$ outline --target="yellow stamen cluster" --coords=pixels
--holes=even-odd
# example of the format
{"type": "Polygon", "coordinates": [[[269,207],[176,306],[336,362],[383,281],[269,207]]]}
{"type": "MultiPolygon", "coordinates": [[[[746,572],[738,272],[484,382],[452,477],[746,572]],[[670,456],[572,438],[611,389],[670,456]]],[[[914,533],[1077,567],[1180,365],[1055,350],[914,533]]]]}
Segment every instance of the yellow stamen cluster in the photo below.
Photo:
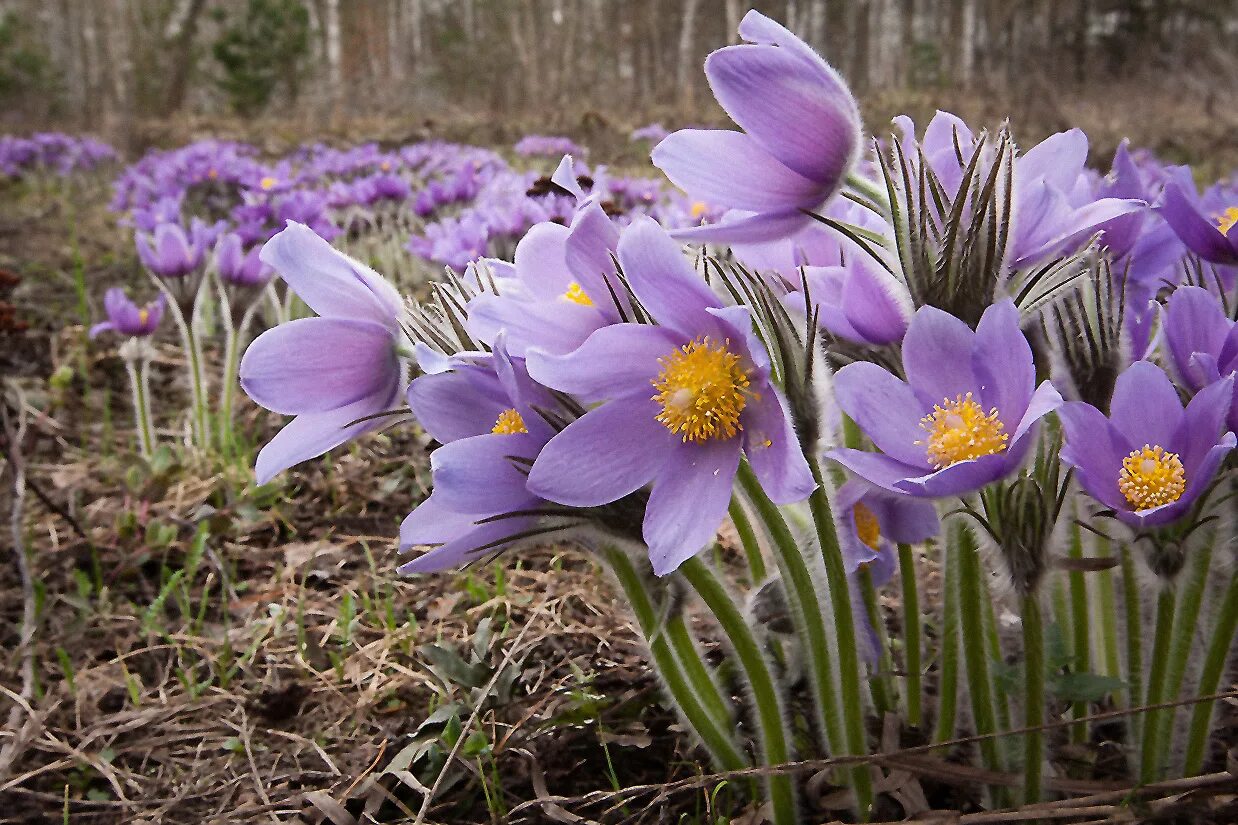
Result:
{"type": "Polygon", "coordinates": [[[563,296],[567,300],[583,306],[593,306],[593,301],[589,296],[577,282],[572,281],[563,296]]]}
{"type": "Polygon", "coordinates": [[[684,442],[730,439],[743,429],[739,418],[747,403],[749,378],[739,356],[728,349],[729,340],[716,345],[708,337],[692,341],[659,360],[662,370],[652,383],[657,392],[652,398],[663,408],[656,418],[673,433],[680,434],[684,442]]]}
{"type": "Polygon", "coordinates": [[[1238,206],[1233,206],[1226,209],[1216,217],[1217,225],[1222,234],[1227,236],[1234,226],[1238,224],[1238,206]]]}
{"type": "Polygon", "coordinates": [[[260,180],[260,186],[263,191],[268,191],[274,187],[278,182],[276,178],[267,175],[260,180]]]}
{"type": "Polygon", "coordinates": [[[515,408],[509,408],[500,413],[491,432],[494,434],[508,435],[513,434],[523,434],[528,432],[527,428],[520,413],[515,408]]]}
{"type": "Polygon", "coordinates": [[[853,517],[857,534],[861,542],[876,552],[880,538],[880,530],[878,521],[872,510],[861,502],[855,504],[853,508],[853,517]]]}
{"type": "Polygon", "coordinates": [[[149,310],[146,308],[140,308],[139,311],[139,324],[143,326],[148,322],[149,318],[149,310]]]}
{"type": "Polygon", "coordinates": [[[957,463],[999,453],[1006,449],[1009,437],[995,407],[986,414],[969,392],[952,400],[947,399],[921,420],[920,425],[928,434],[928,438],[915,443],[926,446],[927,460],[939,470],[957,463]]]}
{"type": "Polygon", "coordinates": [[[698,220],[704,216],[709,208],[707,204],[701,201],[696,201],[692,203],[690,211],[692,218],[698,220]]]}
{"type": "Polygon", "coordinates": [[[1138,511],[1145,510],[1175,502],[1185,493],[1186,481],[1184,468],[1178,454],[1166,452],[1160,445],[1144,445],[1142,449],[1133,450],[1123,461],[1117,485],[1130,504],[1138,511]]]}

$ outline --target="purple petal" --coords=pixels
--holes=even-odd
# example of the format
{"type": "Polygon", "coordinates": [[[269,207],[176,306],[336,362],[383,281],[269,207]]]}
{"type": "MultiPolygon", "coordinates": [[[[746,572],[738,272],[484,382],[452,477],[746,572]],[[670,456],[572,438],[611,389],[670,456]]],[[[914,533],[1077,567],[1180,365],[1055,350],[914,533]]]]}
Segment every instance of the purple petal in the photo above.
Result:
{"type": "Polygon", "coordinates": [[[893,278],[878,268],[857,260],[846,267],[841,302],[842,308],[850,325],[864,341],[878,345],[896,343],[902,339],[906,332],[910,313],[894,296],[894,290],[899,289],[893,278]]]}
{"type": "Polygon", "coordinates": [[[471,562],[500,552],[507,546],[495,543],[528,529],[535,524],[535,520],[527,518],[512,518],[476,526],[443,544],[400,566],[397,571],[402,575],[430,573],[459,568],[471,562]],[[485,550],[479,551],[482,546],[485,550]]]}
{"type": "Polygon", "coordinates": [[[796,207],[756,215],[738,220],[687,228],[670,230],[669,234],[677,240],[700,243],[757,243],[781,240],[793,236],[814,224],[814,220],[796,207]]]}
{"type": "Polygon", "coordinates": [[[1195,353],[1204,353],[1215,357],[1220,353],[1234,324],[1228,319],[1216,296],[1201,287],[1183,286],[1173,292],[1164,310],[1163,329],[1166,343],[1180,375],[1189,386],[1197,389],[1205,383],[1209,377],[1192,368],[1191,359],[1195,353]]]}
{"type": "Polygon", "coordinates": [[[513,462],[511,456],[533,459],[542,445],[541,440],[525,434],[497,434],[488,433],[444,444],[430,456],[435,493],[443,506],[457,512],[488,515],[526,508],[535,496],[526,488],[527,465],[513,462]]]}
{"type": "Polygon", "coordinates": [[[692,266],[679,243],[671,239],[662,228],[649,218],[640,217],[624,230],[618,245],[618,258],[634,294],[659,322],[691,339],[714,326],[705,309],[720,306],[721,302],[692,266]]]}
{"type": "Polygon", "coordinates": [[[867,452],[848,448],[838,448],[827,452],[825,457],[834,461],[870,483],[893,493],[907,493],[897,485],[906,479],[923,473],[924,469],[923,465],[911,466],[898,461],[882,453],[867,452]]]}
{"type": "Polygon", "coordinates": [[[467,329],[470,335],[492,346],[500,333],[505,333],[509,352],[523,358],[529,349],[536,348],[554,356],[573,352],[594,332],[607,323],[608,319],[594,307],[580,305],[568,300],[542,301],[525,300],[509,295],[481,294],[470,300],[468,307],[467,329]]]}
{"type": "Polygon", "coordinates": [[[1187,247],[1209,262],[1231,265],[1238,264],[1238,250],[1234,240],[1222,233],[1217,226],[1201,213],[1182,190],[1177,182],[1169,182],[1165,188],[1160,213],[1187,247]]]}
{"type": "Polygon", "coordinates": [[[659,360],[677,350],[685,342],[668,330],[650,325],[634,324],[618,324],[597,329],[575,351],[558,357],[538,350],[529,350],[527,357],[527,367],[534,380],[548,387],[577,395],[587,403],[608,399],[632,396],[648,399],[653,396],[652,382],[660,372],[659,360]]]}
{"type": "Polygon", "coordinates": [[[663,576],[677,569],[683,561],[695,555],[708,543],[713,541],[727,511],[740,455],[738,438],[723,441],[712,440],[701,443],[680,443],[672,449],[654,482],[644,517],[643,534],[655,575],[663,576]]]}
{"type": "Polygon", "coordinates": [[[925,447],[916,443],[927,436],[920,424],[921,419],[928,411],[909,385],[875,364],[862,361],[844,366],[835,376],[835,397],[837,405],[850,417],[881,451],[902,464],[917,468],[916,472],[924,472],[928,467],[925,447]]]}
{"type": "Polygon", "coordinates": [[[457,512],[443,505],[442,499],[432,493],[429,497],[414,509],[403,521],[400,528],[400,545],[401,550],[420,545],[443,544],[474,528],[476,516],[457,512]]]}
{"type": "Polygon", "coordinates": [[[1059,191],[1068,192],[1073,188],[1086,163],[1088,152],[1088,139],[1082,130],[1077,128],[1058,133],[1045,139],[1017,159],[1015,172],[1021,180],[1030,180],[1043,177],[1048,184],[1059,191]]]}
{"type": "Polygon", "coordinates": [[[533,296],[542,300],[552,300],[563,296],[575,279],[568,268],[566,260],[566,247],[569,231],[568,227],[545,221],[530,228],[516,246],[514,259],[517,275],[533,296]]]}
{"type": "Polygon", "coordinates": [[[1023,440],[1034,432],[1033,428],[1040,419],[1059,408],[1064,402],[1063,398],[1053,385],[1048,381],[1044,381],[1034,392],[1022,417],[1011,436],[1008,449],[1014,451],[1023,440]]]}
{"type": "Polygon", "coordinates": [[[1223,430],[1234,401],[1234,377],[1231,375],[1201,390],[1188,404],[1184,413],[1181,428],[1172,441],[1172,446],[1164,444],[1165,448],[1178,452],[1188,476],[1193,472],[1195,466],[1216,443],[1223,430]]]}
{"type": "Polygon", "coordinates": [[[757,212],[763,212],[793,208],[812,208],[820,204],[828,193],[820,182],[812,180],[790,169],[772,155],[755,138],[740,132],[721,130],[679,130],[661,141],[651,154],[652,161],[677,186],[695,200],[757,212]]]}
{"type": "Polygon", "coordinates": [[[572,423],[544,446],[529,476],[528,489],[542,498],[575,507],[596,506],[614,501],[633,492],[651,481],[665,462],[668,452],[678,440],[655,418],[660,408],[648,398],[637,397],[607,402],[572,423]]]}
{"type": "Polygon", "coordinates": [[[618,228],[597,202],[591,202],[579,211],[572,222],[566,244],[566,260],[568,268],[576,277],[581,286],[598,307],[610,307],[613,302],[608,284],[614,287],[615,295],[622,295],[623,291],[614,277],[616,268],[612,255],[617,248],[620,233],[618,228]]]}
{"type": "Polygon", "coordinates": [[[458,370],[421,376],[412,381],[407,392],[408,404],[418,422],[434,439],[444,444],[490,432],[502,412],[511,407],[493,373],[479,368],[463,368],[458,370]]]}
{"type": "Polygon", "coordinates": [[[394,329],[403,304],[398,292],[373,270],[339,252],[307,226],[290,221],[285,229],[276,235],[263,247],[260,259],[279,273],[299,297],[320,316],[368,320],[394,329]]]}
{"type": "Polygon", "coordinates": [[[961,461],[926,475],[905,479],[896,486],[898,491],[925,497],[940,498],[956,496],[978,490],[1014,471],[1020,462],[1024,451],[1007,450],[1001,453],[984,456],[976,459],[961,461]]]}
{"type": "Polygon", "coordinates": [[[293,320],[265,331],[247,349],[239,366],[239,379],[244,390],[256,403],[275,412],[294,414],[321,412],[348,405],[390,386],[398,377],[400,368],[391,334],[386,328],[370,321],[319,317],[293,320]]]}
{"type": "Polygon", "coordinates": [[[996,408],[1007,431],[1016,426],[1026,410],[1035,386],[1035,370],[1031,348],[1020,329],[1020,313],[1011,300],[1004,300],[986,309],[977,327],[972,358],[972,366],[978,382],[979,396],[978,401],[985,410],[996,408]]]}
{"type": "Polygon", "coordinates": [[[768,496],[778,504],[787,504],[807,498],[817,486],[802,450],[781,394],[770,385],[759,400],[751,401],[743,412],[744,451],[752,468],[768,496]]]}
{"type": "Polygon", "coordinates": [[[1117,378],[1110,406],[1110,417],[1114,426],[1136,450],[1146,444],[1169,448],[1184,419],[1183,407],[1174,386],[1160,368],[1147,361],[1138,361],[1128,368],[1117,378]]]}
{"type": "Polygon", "coordinates": [[[917,311],[910,324],[903,343],[903,362],[908,381],[911,387],[936,403],[975,391],[979,384],[972,370],[972,352],[975,334],[963,321],[935,307],[924,306],[917,311]]]}
{"type": "Polygon", "coordinates": [[[1064,434],[1064,444],[1061,451],[1061,461],[1075,468],[1078,481],[1090,495],[1106,506],[1115,509],[1125,509],[1129,507],[1117,484],[1123,460],[1130,451],[1130,447],[1099,410],[1084,402],[1069,402],[1061,406],[1057,412],[1064,434]]]}

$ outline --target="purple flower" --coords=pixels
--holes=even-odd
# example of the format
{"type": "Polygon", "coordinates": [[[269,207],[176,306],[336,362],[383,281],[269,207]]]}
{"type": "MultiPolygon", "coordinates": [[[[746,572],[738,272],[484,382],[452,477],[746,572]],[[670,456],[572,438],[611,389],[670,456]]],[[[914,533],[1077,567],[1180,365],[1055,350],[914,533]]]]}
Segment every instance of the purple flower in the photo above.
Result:
{"type": "Polygon", "coordinates": [[[876,586],[880,586],[890,579],[897,565],[894,543],[917,544],[937,535],[941,529],[935,506],[930,502],[903,494],[894,494],[856,478],[850,480],[839,489],[834,501],[839,525],[839,535],[848,574],[868,564],[876,586]]]}
{"type": "Polygon", "coordinates": [[[111,288],[105,293],[104,304],[108,320],[94,325],[88,333],[92,339],[105,331],[109,331],[128,336],[143,337],[152,335],[157,329],[165,308],[165,299],[162,294],[143,307],[139,307],[128,298],[124,290],[120,288],[111,288]]]}
{"type": "Polygon", "coordinates": [[[1160,213],[1188,248],[1205,260],[1222,265],[1238,265],[1238,204],[1238,198],[1231,199],[1228,203],[1224,201],[1221,186],[1211,190],[1201,199],[1185,181],[1173,180],[1166,184],[1163,203],[1160,208],[1160,213]]]}
{"type": "Polygon", "coordinates": [[[711,540],[726,513],[741,452],[746,456],[770,497],[781,504],[805,498],[815,486],[780,393],[770,380],[770,359],[753,332],[747,307],[724,307],[684,257],[683,250],[652,221],[642,217],[622,232],[617,255],[634,295],[661,325],[619,324],[599,328],[573,353],[559,357],[531,350],[528,359],[530,375],[544,385],[576,395],[585,405],[601,401],[548,442],[529,475],[529,490],[543,498],[577,508],[610,503],[653,483],[642,527],[655,574],[667,575],[711,540]]]}
{"type": "Polygon", "coordinates": [[[749,11],[739,26],[739,34],[752,45],[729,46],[711,53],[704,67],[717,101],[744,131],[708,130],[681,130],[664,139],[652,152],[653,163],[694,200],[755,213],[744,220],[679,230],[676,237],[707,241],[760,241],[789,236],[812,220],[803,212],[820,208],[839,190],[857,158],[861,143],[859,106],[838,73],[789,30],[755,11],[749,11]]]}
{"type": "MultiPolygon", "coordinates": [[[[432,454],[433,493],[406,518],[401,527],[400,549],[421,545],[439,545],[400,567],[400,573],[426,573],[455,567],[509,546],[502,541],[534,526],[537,519],[531,514],[484,521],[494,516],[531,510],[545,504],[527,489],[527,467],[555,432],[536,411],[554,408],[552,395],[529,378],[523,360],[509,357],[501,342],[491,355],[467,353],[449,358],[435,371],[413,380],[408,391],[408,405],[426,432],[443,445],[432,454]]],[[[432,365],[423,358],[423,369],[432,365]]]]}
{"type": "Polygon", "coordinates": [[[220,278],[226,283],[241,287],[256,287],[264,285],[272,276],[273,270],[260,260],[260,247],[255,246],[245,252],[241,236],[235,233],[227,233],[218,240],[214,249],[214,257],[216,270],[220,278]]]}
{"type": "Polygon", "coordinates": [[[210,233],[209,227],[199,221],[195,221],[189,234],[177,223],[168,222],[160,223],[154,227],[153,237],[149,238],[143,233],[136,233],[135,242],[140,260],[149,271],[161,278],[180,278],[195,272],[202,264],[210,233]]]}
{"type": "MultiPolygon", "coordinates": [[[[862,255],[851,259],[846,266],[818,267],[803,267],[803,273],[821,327],[843,339],[862,344],[881,345],[896,343],[902,339],[907,329],[913,307],[904,287],[885,271],[862,255]]],[[[804,292],[792,291],[784,299],[788,305],[802,312],[807,312],[804,292]]]]}
{"type": "Polygon", "coordinates": [[[1235,445],[1235,435],[1223,429],[1233,396],[1233,376],[1210,385],[1194,397],[1184,410],[1176,389],[1159,366],[1140,360],[1123,372],[1117,380],[1108,418],[1093,406],[1082,402],[1065,403],[1058,412],[1066,439],[1060,457],[1073,468],[1081,486],[1123,522],[1137,528],[1157,527],[1181,518],[1210,485],[1223,459],[1235,445]]]}
{"type": "Polygon", "coordinates": [[[1013,302],[1007,299],[986,309],[974,333],[964,322],[932,306],[918,309],[902,342],[905,382],[875,364],[859,362],[846,366],[835,376],[835,397],[840,408],[855,421],[881,452],[867,452],[846,448],[829,451],[828,456],[872,484],[894,492],[927,497],[947,497],[976,490],[1016,470],[1033,443],[1038,420],[1063,402],[1059,394],[1047,381],[1036,388],[1032,351],[1019,328],[1019,314],[1013,302]]]}
{"type": "MultiPolygon", "coordinates": [[[[1238,325],[1226,315],[1217,297],[1203,288],[1187,286],[1178,288],[1169,299],[1163,313],[1163,331],[1166,344],[1179,377],[1191,391],[1197,392],[1238,371],[1238,325]]],[[[1238,403],[1231,405],[1227,419],[1229,428],[1238,432],[1238,403]]]]}
{"type": "Polygon", "coordinates": [[[374,271],[333,249],[328,243],[304,225],[291,223],[263,247],[260,259],[278,272],[294,292],[319,316],[294,320],[266,331],[247,348],[238,370],[242,387],[257,404],[273,411],[297,416],[260,451],[255,469],[259,485],[286,468],[321,454],[384,423],[383,417],[361,420],[394,408],[404,387],[405,365],[398,352],[404,337],[400,325],[403,304],[397,291],[374,271]]]}

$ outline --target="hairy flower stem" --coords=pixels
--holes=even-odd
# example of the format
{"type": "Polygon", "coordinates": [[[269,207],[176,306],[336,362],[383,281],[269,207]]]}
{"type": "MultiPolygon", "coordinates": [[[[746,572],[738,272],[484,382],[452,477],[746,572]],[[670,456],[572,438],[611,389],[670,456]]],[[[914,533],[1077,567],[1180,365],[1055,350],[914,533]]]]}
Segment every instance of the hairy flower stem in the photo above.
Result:
{"type": "Polygon", "coordinates": [[[191,390],[191,420],[194,443],[201,449],[210,449],[209,405],[206,382],[203,370],[203,360],[199,339],[196,333],[196,323],[200,304],[198,300],[201,290],[195,296],[190,309],[190,316],[186,318],[177,297],[164,281],[152,274],[151,279],[167,299],[167,307],[178,329],[187,360],[189,385],[191,390]]]}
{"type": "MultiPolygon", "coordinates": [[[[665,634],[659,626],[657,615],[645,585],[628,555],[618,548],[611,546],[603,549],[603,554],[622,587],[648,645],[656,668],[665,683],[672,699],[719,766],[726,770],[738,770],[749,767],[749,763],[734,740],[729,728],[723,727],[715,721],[690,683],[665,634]]],[[[711,681],[711,689],[717,692],[711,681]]]]}
{"type": "MultiPolygon", "coordinates": [[[[720,581],[699,557],[691,557],[680,566],[680,571],[712,613],[730,642],[751,688],[762,754],[762,764],[766,766],[781,766],[790,762],[790,738],[781,699],[768,663],[755,637],[736,604],[720,581]]],[[[795,792],[791,776],[784,772],[775,772],[766,777],[767,791],[772,804],[774,825],[794,825],[797,821],[795,792]]]]}
{"type": "MultiPolygon", "coordinates": [[[[1167,582],[1161,582],[1158,598],[1155,631],[1144,705],[1149,706],[1158,704],[1165,700],[1165,691],[1167,679],[1167,670],[1175,609],[1175,589],[1167,582]]],[[[1141,751],[1140,780],[1143,784],[1156,780],[1164,753],[1160,738],[1159,710],[1144,711],[1144,720],[1141,751]]]]}
{"type": "MultiPolygon", "coordinates": [[[[1195,636],[1212,557],[1212,542],[1208,543],[1191,553],[1187,574],[1180,584],[1175,612],[1174,624],[1163,695],[1165,702],[1177,699],[1183,683],[1191,651],[1191,645],[1195,636]]],[[[1156,712],[1159,718],[1158,742],[1164,743],[1166,750],[1172,743],[1172,734],[1177,708],[1166,708],[1156,712]]]]}
{"type": "Polygon", "coordinates": [[[942,548],[940,563],[944,567],[942,591],[943,609],[939,646],[938,706],[932,742],[944,742],[954,738],[958,705],[959,631],[960,616],[959,601],[960,560],[957,548],[949,541],[942,548]]]}
{"type": "MultiPolygon", "coordinates": [[[[850,589],[821,466],[814,456],[809,456],[808,461],[817,485],[809,500],[824,563],[836,634],[839,679],[847,753],[851,755],[863,755],[868,752],[861,687],[861,673],[854,616],[852,610],[850,589]]],[[[867,765],[859,765],[852,772],[853,787],[856,795],[858,814],[862,820],[867,820],[871,814],[873,795],[871,775],[867,765]]]]}
{"type": "MultiPolygon", "coordinates": [[[[1142,623],[1140,591],[1135,561],[1130,547],[1123,547],[1121,563],[1126,641],[1126,657],[1127,707],[1136,708],[1143,702],[1142,623]]],[[[1128,722],[1132,746],[1138,747],[1140,726],[1137,718],[1131,717],[1128,722]]]]}
{"type": "MultiPolygon", "coordinates": [[[[1078,673],[1086,673],[1091,671],[1090,652],[1091,643],[1089,628],[1087,581],[1082,570],[1071,570],[1068,575],[1069,581],[1069,597],[1072,616],[1074,670],[1078,673]]],[[[1082,528],[1076,523],[1071,527],[1071,538],[1068,554],[1071,559],[1081,560],[1083,556],[1082,528]]],[[[1075,744],[1084,744],[1087,740],[1087,723],[1077,723],[1070,727],[1070,741],[1075,744]]],[[[1087,702],[1079,701],[1072,704],[1072,715],[1077,718],[1087,715],[1087,702]]]]}
{"type": "MultiPolygon", "coordinates": [[[[990,650],[985,638],[983,611],[986,604],[983,575],[975,539],[970,530],[956,520],[952,534],[952,542],[956,550],[960,571],[959,576],[960,626],[962,638],[973,641],[963,647],[975,734],[983,736],[997,733],[996,713],[989,663],[990,650]]],[[[991,737],[980,741],[980,753],[987,769],[997,771],[1003,770],[998,740],[991,737]]],[[[1001,807],[999,789],[993,788],[994,800],[1001,807]]]]}
{"type": "Polygon", "coordinates": [[[733,496],[728,512],[740,540],[748,565],[753,585],[758,584],[765,580],[767,573],[760,546],[751,523],[741,501],[733,496]]]}
{"type": "Polygon", "coordinates": [[[893,671],[888,633],[880,611],[878,596],[872,578],[871,572],[867,566],[863,566],[858,572],[859,587],[868,619],[878,637],[878,652],[877,672],[870,679],[870,690],[876,712],[882,716],[893,708],[895,695],[890,675],[893,671]]]}
{"type": "MultiPolygon", "coordinates": [[[[1041,607],[1036,593],[1028,593],[1021,598],[1021,618],[1024,653],[1024,710],[1023,727],[1028,728],[1037,728],[1045,724],[1045,686],[1046,672],[1043,621],[1041,607]]],[[[1024,804],[1039,802],[1042,794],[1042,769],[1045,752],[1044,732],[1039,730],[1034,730],[1024,735],[1024,804]]]]}
{"type": "MultiPolygon", "coordinates": [[[[1238,628],[1238,572],[1235,572],[1223,598],[1211,641],[1207,650],[1195,692],[1195,696],[1208,696],[1217,691],[1234,643],[1235,632],[1238,628]]],[[[1203,767],[1214,708],[1214,701],[1197,703],[1193,708],[1185,754],[1184,774],[1189,777],[1199,774],[1203,767]]]]}
{"type": "Polygon", "coordinates": [[[907,722],[918,728],[922,723],[921,694],[922,690],[921,637],[922,632],[914,551],[910,545],[898,544],[898,550],[902,595],[904,658],[905,679],[904,694],[907,722]]]}
{"type": "Polygon", "coordinates": [[[148,460],[153,456],[155,443],[149,401],[149,361],[141,356],[134,358],[126,358],[126,367],[131,387],[139,448],[142,457],[148,460]]]}
{"type": "MultiPolygon", "coordinates": [[[[1120,677],[1121,670],[1117,626],[1117,614],[1115,592],[1115,578],[1112,570],[1102,570],[1094,573],[1089,590],[1089,600],[1092,610],[1090,617],[1092,622],[1099,628],[1101,649],[1100,653],[1105,675],[1115,678],[1120,677]]],[[[1107,538],[1097,537],[1093,554],[1094,558],[1110,558],[1112,554],[1107,538]]]]}
{"type": "Polygon", "coordinates": [[[773,545],[786,596],[795,619],[797,628],[801,628],[802,648],[810,670],[819,724],[830,754],[841,750],[843,741],[842,712],[834,675],[824,614],[808,564],[779,508],[766,494],[747,463],[741,462],[738,477],[743,491],[755,509],[773,545]]]}
{"type": "Polygon", "coordinates": [[[682,611],[675,611],[666,619],[666,632],[673,650],[682,666],[685,676],[716,725],[725,730],[734,727],[734,710],[728,699],[724,697],[697,648],[682,611]]]}

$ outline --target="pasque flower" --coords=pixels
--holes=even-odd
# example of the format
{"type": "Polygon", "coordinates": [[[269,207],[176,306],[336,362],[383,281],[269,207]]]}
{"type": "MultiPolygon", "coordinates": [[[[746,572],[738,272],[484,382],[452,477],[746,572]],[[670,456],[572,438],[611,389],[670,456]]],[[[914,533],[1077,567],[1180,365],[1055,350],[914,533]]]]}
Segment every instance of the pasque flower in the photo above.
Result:
{"type": "Polygon", "coordinates": [[[1222,265],[1238,265],[1238,198],[1228,201],[1224,200],[1222,187],[1218,186],[1210,190],[1202,197],[1198,196],[1189,181],[1172,180],[1166,184],[1160,213],[1188,248],[1205,260],[1222,265]]]}
{"type": "Polygon", "coordinates": [[[319,317],[297,319],[266,331],[247,348],[239,368],[240,385],[256,403],[273,411],[297,416],[260,451],[255,469],[259,484],[268,482],[278,472],[329,450],[385,423],[383,417],[370,418],[394,407],[405,383],[405,364],[399,353],[404,337],[400,324],[403,303],[395,289],[373,270],[333,249],[328,243],[304,225],[291,223],[263,247],[260,259],[280,274],[292,289],[319,317]]]}
{"type": "MultiPolygon", "coordinates": [[[[880,345],[897,343],[906,332],[912,312],[911,300],[903,286],[864,256],[853,257],[845,266],[803,267],[803,277],[821,327],[843,339],[861,344],[880,345]]],[[[785,296],[786,304],[807,313],[805,292],[794,291],[785,296]]]]}
{"type": "Polygon", "coordinates": [[[986,309],[975,332],[959,319],[933,307],[920,307],[910,324],[902,345],[906,383],[876,364],[860,362],[846,366],[835,375],[835,394],[838,405],[876,445],[880,453],[839,447],[826,455],[869,482],[893,492],[930,497],[958,495],[981,488],[1015,470],[1035,440],[1036,422],[1063,402],[1059,394],[1048,381],[1036,387],[1032,352],[1019,327],[1019,313],[1011,300],[1005,300],[986,309]]]}
{"type": "Polygon", "coordinates": [[[111,288],[105,293],[104,306],[108,319],[91,327],[89,334],[91,338],[108,331],[134,337],[143,337],[152,335],[157,329],[163,315],[166,301],[162,294],[142,308],[130,300],[122,288],[111,288]]]}
{"type": "Polygon", "coordinates": [[[771,383],[769,357],[754,334],[747,307],[725,307],[692,268],[680,247],[649,219],[639,219],[623,231],[617,256],[634,294],[660,325],[618,324],[600,328],[568,356],[552,356],[532,349],[528,356],[529,373],[543,385],[576,395],[583,403],[602,402],[549,440],[530,472],[529,489],[543,498],[575,507],[596,506],[617,500],[652,482],[642,530],[656,574],[665,576],[710,541],[725,515],[741,453],[746,456],[770,497],[781,504],[805,498],[815,486],[780,393],[771,383]]]}
{"type": "Polygon", "coordinates": [[[652,152],[653,163],[694,200],[754,213],[745,219],[677,231],[676,237],[710,241],[756,241],[787,237],[812,220],[803,211],[819,208],[838,192],[857,159],[861,145],[860,116],[857,102],[838,73],[792,32],[756,11],[749,11],[740,23],[739,33],[749,44],[725,47],[710,54],[704,67],[715,97],[743,132],[723,130],[681,130],[665,138],[652,152]]]}
{"type": "Polygon", "coordinates": [[[834,503],[839,525],[839,538],[849,574],[863,565],[869,565],[873,573],[874,584],[879,586],[889,580],[897,564],[894,543],[917,544],[935,536],[940,532],[940,521],[934,505],[929,501],[876,487],[861,478],[853,478],[838,489],[834,503]]]}
{"type": "Polygon", "coordinates": [[[1235,445],[1235,434],[1225,431],[1225,418],[1231,406],[1234,380],[1232,375],[1210,385],[1196,395],[1184,409],[1176,389],[1159,366],[1140,360],[1123,372],[1117,379],[1108,417],[1091,405],[1077,401],[1065,404],[1058,410],[1065,438],[1060,458],[1075,469],[1075,476],[1089,495],[1111,510],[1120,521],[1137,528],[1158,527],[1184,516],[1211,484],[1222,461],[1235,445]]]}
{"type": "Polygon", "coordinates": [[[150,237],[140,231],[134,238],[140,261],[149,271],[161,278],[179,278],[191,274],[201,266],[207,248],[211,241],[209,227],[195,219],[188,234],[178,223],[164,222],[156,225],[150,237]]]}
{"type": "Polygon", "coordinates": [[[400,567],[402,573],[433,572],[454,567],[506,547],[503,540],[530,528],[538,520],[532,515],[517,515],[484,522],[489,517],[532,510],[545,503],[526,488],[528,466],[555,432],[537,411],[554,409],[553,396],[530,379],[523,361],[509,356],[501,341],[492,354],[465,353],[440,362],[422,358],[422,368],[438,370],[414,379],[407,392],[409,407],[426,432],[443,445],[432,454],[433,493],[402,522],[400,549],[436,544],[435,548],[400,567]]]}
{"type": "Polygon", "coordinates": [[[273,274],[271,267],[263,263],[260,257],[260,247],[255,246],[246,251],[241,237],[235,233],[227,233],[217,241],[214,250],[214,259],[217,273],[224,282],[235,286],[246,287],[255,287],[264,285],[273,274]]]}
{"type": "MultiPolygon", "coordinates": [[[[1173,360],[1178,377],[1192,391],[1199,391],[1238,371],[1238,325],[1228,317],[1214,294],[1200,287],[1187,286],[1176,289],[1165,306],[1162,325],[1165,343],[1173,360]]],[[[1238,432],[1238,404],[1231,404],[1227,418],[1229,428],[1238,432]]]]}

